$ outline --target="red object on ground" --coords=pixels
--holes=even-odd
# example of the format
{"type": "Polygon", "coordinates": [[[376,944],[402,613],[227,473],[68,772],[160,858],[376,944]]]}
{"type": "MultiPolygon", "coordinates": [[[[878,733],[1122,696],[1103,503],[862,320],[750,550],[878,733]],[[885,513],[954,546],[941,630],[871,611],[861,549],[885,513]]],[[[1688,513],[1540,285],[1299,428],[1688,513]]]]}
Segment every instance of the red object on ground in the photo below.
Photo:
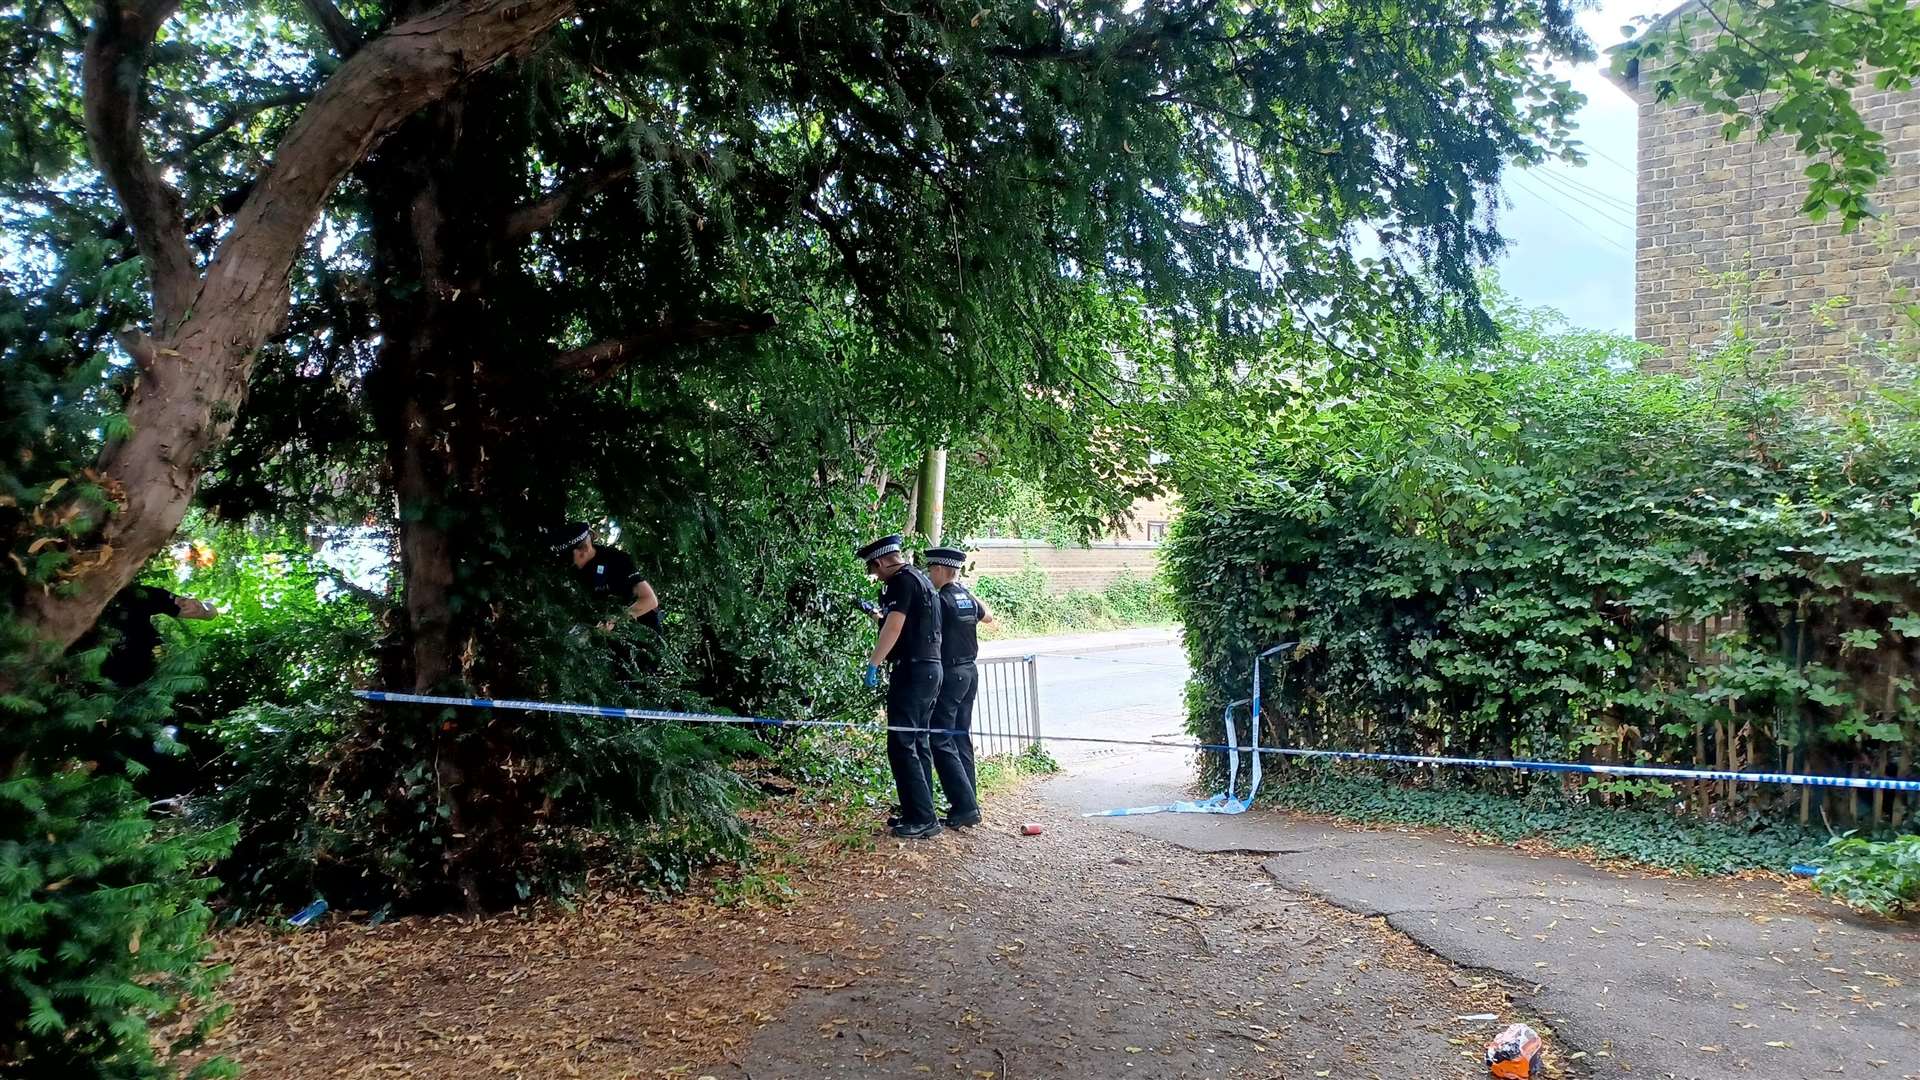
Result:
{"type": "Polygon", "coordinates": [[[1030,836],[1040,835],[1043,831],[1041,826],[1037,824],[1029,823],[1021,826],[1021,835],[1030,836]]]}
{"type": "Polygon", "coordinates": [[[1487,1045],[1485,1059],[1491,1075],[1500,1080],[1531,1080],[1541,1074],[1543,1063],[1543,1044],[1538,1034],[1526,1024],[1512,1024],[1487,1045]]]}

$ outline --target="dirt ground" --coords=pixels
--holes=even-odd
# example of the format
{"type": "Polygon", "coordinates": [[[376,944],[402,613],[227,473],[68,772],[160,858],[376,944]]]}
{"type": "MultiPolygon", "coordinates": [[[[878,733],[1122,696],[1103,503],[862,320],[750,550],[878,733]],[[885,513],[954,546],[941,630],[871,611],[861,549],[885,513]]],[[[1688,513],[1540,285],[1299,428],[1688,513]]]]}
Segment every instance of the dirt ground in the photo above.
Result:
{"type": "Polygon", "coordinates": [[[1457,1018],[1478,1013],[1517,1014],[1506,987],[1440,961],[1385,925],[1285,891],[1260,871],[1258,853],[1197,855],[1145,837],[1099,828],[1018,792],[989,802],[987,826],[913,845],[848,843],[848,823],[781,814],[788,849],[808,866],[785,903],[723,907],[706,898],[667,903],[608,896],[577,909],[484,920],[411,920],[376,928],[341,926],[296,934],[232,934],[222,948],[238,969],[228,991],[238,1008],[217,1046],[257,1077],[722,1077],[941,1076],[1001,1080],[1067,1077],[1302,1077],[1463,1078],[1485,1076],[1478,1054],[1493,1024],[1457,1018]],[[1042,823],[1042,836],[1016,835],[1021,821],[1042,823]]]}

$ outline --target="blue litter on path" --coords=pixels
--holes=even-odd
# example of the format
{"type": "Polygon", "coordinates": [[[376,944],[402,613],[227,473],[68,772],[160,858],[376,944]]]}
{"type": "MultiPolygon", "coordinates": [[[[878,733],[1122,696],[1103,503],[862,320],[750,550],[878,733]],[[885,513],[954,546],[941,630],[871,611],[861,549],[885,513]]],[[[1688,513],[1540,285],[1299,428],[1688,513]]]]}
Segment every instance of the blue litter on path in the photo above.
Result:
{"type": "Polygon", "coordinates": [[[288,924],[293,927],[298,928],[307,926],[328,910],[328,903],[323,899],[318,899],[289,919],[288,924]]]}

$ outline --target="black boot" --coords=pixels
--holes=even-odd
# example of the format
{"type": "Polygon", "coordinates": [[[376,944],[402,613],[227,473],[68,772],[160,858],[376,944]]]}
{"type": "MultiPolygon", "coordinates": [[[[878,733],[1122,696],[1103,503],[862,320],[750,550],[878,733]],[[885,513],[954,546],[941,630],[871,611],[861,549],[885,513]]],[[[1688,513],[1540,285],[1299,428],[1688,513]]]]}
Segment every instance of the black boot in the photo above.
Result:
{"type": "Polygon", "coordinates": [[[983,820],[979,809],[962,814],[950,813],[943,821],[947,827],[956,829],[967,828],[979,825],[983,820]]]}
{"type": "Polygon", "coordinates": [[[890,834],[896,838],[907,839],[924,839],[936,836],[942,832],[942,827],[938,819],[920,825],[900,824],[890,827],[890,834]]]}

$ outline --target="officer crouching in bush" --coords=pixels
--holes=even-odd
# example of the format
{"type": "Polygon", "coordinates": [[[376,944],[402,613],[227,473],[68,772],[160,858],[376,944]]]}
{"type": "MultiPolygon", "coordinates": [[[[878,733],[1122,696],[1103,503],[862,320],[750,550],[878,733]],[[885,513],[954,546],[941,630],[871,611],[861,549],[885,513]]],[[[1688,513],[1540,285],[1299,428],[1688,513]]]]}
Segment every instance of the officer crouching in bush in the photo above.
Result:
{"type": "MultiPolygon", "coordinates": [[[[548,532],[550,548],[557,554],[568,555],[574,568],[574,576],[579,585],[596,598],[611,598],[623,604],[629,617],[646,625],[657,634],[662,633],[662,622],[658,598],[650,584],[644,578],[631,557],[617,548],[601,547],[594,543],[590,527],[584,522],[570,522],[548,532]]],[[[601,624],[602,629],[612,629],[615,621],[610,619],[601,624]]]]}
{"type": "MultiPolygon", "coordinates": [[[[940,607],[933,584],[923,572],[909,564],[902,553],[903,538],[897,534],[880,538],[856,550],[856,554],[883,584],[879,632],[866,669],[867,685],[877,687],[882,663],[892,664],[885,705],[888,728],[928,729],[942,680],[940,607]]],[[[895,837],[918,839],[937,835],[942,829],[934,808],[930,782],[932,756],[928,732],[890,730],[887,736],[888,758],[901,809],[890,830],[895,837]]]]}

